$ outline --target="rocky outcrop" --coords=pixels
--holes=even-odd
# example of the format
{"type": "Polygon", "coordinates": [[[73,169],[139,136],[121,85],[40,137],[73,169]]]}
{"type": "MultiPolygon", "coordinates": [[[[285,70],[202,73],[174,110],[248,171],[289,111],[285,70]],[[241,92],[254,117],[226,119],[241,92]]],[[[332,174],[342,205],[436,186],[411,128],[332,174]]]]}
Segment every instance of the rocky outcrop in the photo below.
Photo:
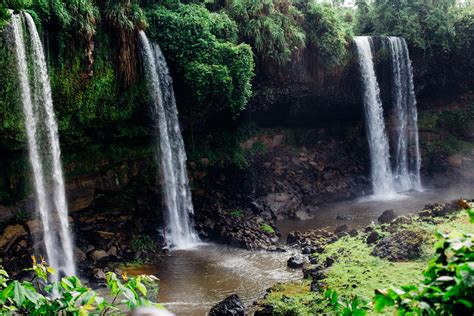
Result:
{"type": "Polygon", "coordinates": [[[423,237],[421,233],[409,230],[401,230],[389,236],[384,238],[379,242],[377,243],[372,252],[372,255],[392,261],[400,261],[413,259],[418,258],[421,254],[421,246],[423,241],[423,237]]]}
{"type": "Polygon", "coordinates": [[[314,253],[319,253],[323,252],[327,243],[333,242],[337,240],[337,236],[325,230],[307,230],[309,231],[302,232],[298,231],[290,232],[287,237],[287,244],[291,246],[297,246],[303,249],[307,247],[310,251],[305,251],[309,254],[314,253]]]}
{"type": "Polygon", "coordinates": [[[381,224],[387,224],[392,222],[396,217],[395,212],[392,210],[385,210],[378,218],[378,222],[381,224]]]}
{"type": "Polygon", "coordinates": [[[209,312],[209,316],[244,316],[246,311],[244,306],[238,295],[233,294],[222,301],[213,307],[209,312]]]}
{"type": "Polygon", "coordinates": [[[6,227],[3,233],[0,237],[0,249],[7,251],[14,242],[19,238],[27,235],[26,231],[22,225],[17,224],[15,225],[6,227]]]}
{"type": "Polygon", "coordinates": [[[430,204],[425,205],[422,210],[418,214],[421,218],[438,217],[442,217],[453,213],[457,211],[461,208],[458,201],[453,201],[453,202],[442,204],[438,203],[430,204]]]}
{"type": "Polygon", "coordinates": [[[297,255],[289,258],[287,262],[287,266],[290,268],[295,269],[303,268],[303,267],[306,262],[305,256],[297,255]]]}
{"type": "Polygon", "coordinates": [[[236,213],[242,211],[229,211],[227,212],[219,211],[215,213],[210,212],[206,214],[200,214],[200,219],[197,227],[201,235],[216,241],[236,247],[251,250],[257,250],[261,249],[268,250],[275,249],[280,235],[276,227],[273,227],[261,217],[252,214],[242,213],[236,213]],[[202,218],[207,215],[206,219],[202,218]]]}

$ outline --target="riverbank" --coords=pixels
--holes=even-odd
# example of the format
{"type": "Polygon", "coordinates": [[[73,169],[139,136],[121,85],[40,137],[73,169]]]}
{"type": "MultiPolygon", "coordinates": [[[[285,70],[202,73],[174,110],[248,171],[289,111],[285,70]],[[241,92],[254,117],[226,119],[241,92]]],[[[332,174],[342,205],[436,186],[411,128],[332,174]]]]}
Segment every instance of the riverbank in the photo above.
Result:
{"type": "MultiPolygon", "coordinates": [[[[337,292],[340,297],[358,297],[361,301],[370,302],[376,289],[382,289],[410,284],[415,284],[423,279],[422,273],[433,254],[433,247],[437,230],[446,233],[456,230],[474,234],[474,227],[465,211],[460,211],[455,203],[428,205],[414,216],[395,216],[390,212],[384,212],[377,225],[370,225],[354,234],[342,233],[341,237],[333,243],[326,243],[319,252],[312,252],[306,255],[302,267],[302,279],[294,282],[281,283],[269,288],[264,298],[256,303],[259,307],[255,315],[312,315],[333,310],[325,296],[326,290],[331,289],[337,292]]],[[[300,250],[305,254],[305,246],[300,250]]],[[[369,314],[373,313],[369,308],[369,314]]]]}

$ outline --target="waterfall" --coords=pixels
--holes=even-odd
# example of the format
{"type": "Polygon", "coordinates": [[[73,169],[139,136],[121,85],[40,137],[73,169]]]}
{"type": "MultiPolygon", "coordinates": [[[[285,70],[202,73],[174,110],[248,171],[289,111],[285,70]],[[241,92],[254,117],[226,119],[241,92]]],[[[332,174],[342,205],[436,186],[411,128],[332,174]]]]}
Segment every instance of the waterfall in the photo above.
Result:
{"type": "Polygon", "coordinates": [[[190,248],[200,241],[193,229],[190,216],[194,213],[191,197],[186,166],[186,154],[179,124],[177,108],[171,78],[166,61],[158,45],[150,42],[144,32],[140,30],[140,38],[149,93],[153,104],[152,111],[156,132],[159,137],[157,147],[160,157],[156,159],[161,171],[163,182],[163,192],[165,205],[166,237],[167,243],[172,247],[178,249],[190,248]]]}
{"type": "Polygon", "coordinates": [[[413,75],[412,67],[406,42],[403,38],[393,37],[388,37],[393,74],[392,96],[394,105],[394,116],[397,121],[395,148],[395,157],[394,174],[397,191],[406,191],[411,189],[422,190],[420,175],[421,159],[419,147],[419,141],[417,121],[417,114],[416,99],[414,90],[413,75]]]}
{"type": "Polygon", "coordinates": [[[16,54],[22,104],[25,121],[29,158],[33,173],[36,198],[36,207],[43,225],[44,243],[48,263],[59,271],[53,277],[53,281],[58,280],[60,274],[75,275],[75,266],[73,254],[73,244],[69,228],[68,213],[64,181],[61,163],[61,156],[57,125],[55,117],[51,93],[51,88],[49,80],[43,47],[33,19],[27,12],[21,15],[13,15],[11,26],[16,54]],[[25,18],[29,36],[31,52],[27,52],[24,37],[25,30],[22,16],[25,18]],[[31,68],[31,79],[28,68],[28,64],[31,68]],[[27,57],[31,59],[29,65],[27,57]]]}
{"type": "Polygon", "coordinates": [[[363,86],[363,100],[365,111],[368,141],[369,145],[371,162],[371,173],[373,192],[376,197],[389,197],[395,194],[394,182],[390,164],[389,145],[385,127],[382,104],[380,96],[380,91],[375,72],[372,51],[372,41],[371,37],[361,36],[354,38],[357,50],[359,63],[363,86]]]}

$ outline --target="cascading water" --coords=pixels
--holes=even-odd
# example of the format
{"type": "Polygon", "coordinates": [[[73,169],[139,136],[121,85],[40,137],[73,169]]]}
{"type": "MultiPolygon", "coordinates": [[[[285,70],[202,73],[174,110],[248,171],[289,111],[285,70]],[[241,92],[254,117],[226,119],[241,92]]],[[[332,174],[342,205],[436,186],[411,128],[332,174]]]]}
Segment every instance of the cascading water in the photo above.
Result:
{"type": "Polygon", "coordinates": [[[160,166],[163,179],[164,203],[165,201],[167,227],[166,232],[166,239],[168,244],[175,249],[182,249],[189,248],[198,243],[199,239],[193,229],[190,215],[194,213],[191,197],[186,166],[186,154],[179,124],[177,108],[170,74],[164,57],[158,45],[150,42],[145,33],[141,30],[140,37],[149,92],[153,103],[152,112],[159,139],[160,166]]]}
{"type": "Polygon", "coordinates": [[[373,59],[371,37],[361,36],[354,39],[357,49],[359,63],[363,86],[363,99],[365,111],[368,138],[371,162],[371,172],[373,191],[375,197],[385,198],[395,195],[395,191],[393,177],[390,165],[389,149],[389,145],[385,127],[382,104],[380,97],[380,91],[375,72],[373,59]]]}
{"type": "Polygon", "coordinates": [[[395,183],[397,191],[406,191],[411,189],[422,190],[420,175],[421,159],[419,147],[419,141],[417,121],[417,114],[416,99],[414,89],[413,74],[411,62],[406,42],[403,38],[393,37],[388,37],[393,73],[393,84],[392,89],[394,108],[394,116],[397,121],[395,148],[395,160],[394,171],[395,183]]]}
{"type": "Polygon", "coordinates": [[[50,85],[43,48],[34,21],[27,12],[21,15],[13,15],[11,26],[16,54],[21,96],[27,137],[29,157],[33,173],[37,207],[43,226],[44,242],[48,263],[57,269],[59,273],[53,276],[53,280],[57,280],[60,274],[75,275],[75,266],[73,254],[73,244],[69,229],[68,212],[61,161],[61,156],[57,124],[55,118],[50,85]],[[22,16],[26,21],[31,47],[31,55],[32,81],[28,70],[28,56],[24,39],[24,25],[22,16]]]}

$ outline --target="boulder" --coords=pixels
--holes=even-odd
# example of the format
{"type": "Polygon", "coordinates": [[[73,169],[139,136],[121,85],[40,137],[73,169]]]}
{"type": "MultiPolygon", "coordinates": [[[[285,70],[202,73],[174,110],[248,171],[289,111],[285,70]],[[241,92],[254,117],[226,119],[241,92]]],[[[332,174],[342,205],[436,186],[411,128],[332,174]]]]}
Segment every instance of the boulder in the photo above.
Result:
{"type": "Polygon", "coordinates": [[[392,222],[396,217],[395,212],[392,210],[385,210],[378,219],[378,222],[381,224],[387,224],[392,222]]]}
{"type": "Polygon", "coordinates": [[[391,223],[394,225],[404,225],[411,224],[413,221],[411,217],[405,216],[399,216],[391,223]]]}
{"type": "Polygon", "coordinates": [[[336,220],[345,221],[349,221],[353,219],[353,216],[351,215],[342,215],[344,214],[340,215],[342,214],[336,216],[336,220]]]}
{"type": "Polygon", "coordinates": [[[213,307],[209,313],[209,316],[245,316],[245,307],[237,294],[233,294],[217,304],[213,307]]]}
{"type": "Polygon", "coordinates": [[[7,247],[13,243],[19,238],[27,235],[27,233],[25,229],[24,229],[22,225],[16,224],[18,225],[14,225],[6,227],[3,233],[0,237],[0,249],[7,247]]]}
{"type": "Polygon", "coordinates": [[[297,256],[290,257],[287,262],[287,265],[289,268],[298,269],[303,267],[306,261],[304,257],[300,255],[295,255],[297,256]]]}
{"type": "Polygon", "coordinates": [[[342,225],[338,226],[335,230],[335,234],[342,237],[343,233],[347,232],[349,228],[348,227],[348,226],[344,224],[345,225],[342,225]]]}
{"type": "Polygon", "coordinates": [[[43,230],[41,221],[37,219],[33,220],[28,220],[26,223],[27,226],[30,234],[34,234],[41,233],[43,230]]]}
{"type": "Polygon", "coordinates": [[[400,261],[418,258],[421,254],[421,247],[423,240],[421,233],[409,230],[402,230],[395,233],[390,236],[384,238],[379,242],[377,244],[372,252],[372,255],[382,258],[385,258],[391,261],[400,261]]]}
{"type": "Polygon", "coordinates": [[[373,244],[379,240],[380,236],[378,232],[374,231],[372,231],[368,236],[366,242],[366,243],[370,245],[371,244],[373,244]]]}
{"type": "Polygon", "coordinates": [[[99,261],[104,258],[108,257],[109,255],[106,251],[102,250],[95,250],[90,253],[90,255],[91,259],[95,262],[99,261]]]}
{"type": "Polygon", "coordinates": [[[448,164],[452,167],[457,168],[461,167],[463,163],[462,157],[457,155],[451,155],[453,156],[449,156],[447,159],[448,164]]]}
{"type": "Polygon", "coordinates": [[[349,236],[354,237],[358,235],[358,233],[357,229],[354,228],[352,229],[348,232],[349,236]]]}
{"type": "Polygon", "coordinates": [[[314,281],[322,280],[326,277],[321,266],[316,265],[315,267],[307,269],[303,269],[303,274],[305,279],[310,279],[314,281]]]}
{"type": "Polygon", "coordinates": [[[303,210],[299,210],[294,213],[294,218],[298,220],[305,220],[312,219],[315,217],[307,212],[308,211],[303,210]]]}

